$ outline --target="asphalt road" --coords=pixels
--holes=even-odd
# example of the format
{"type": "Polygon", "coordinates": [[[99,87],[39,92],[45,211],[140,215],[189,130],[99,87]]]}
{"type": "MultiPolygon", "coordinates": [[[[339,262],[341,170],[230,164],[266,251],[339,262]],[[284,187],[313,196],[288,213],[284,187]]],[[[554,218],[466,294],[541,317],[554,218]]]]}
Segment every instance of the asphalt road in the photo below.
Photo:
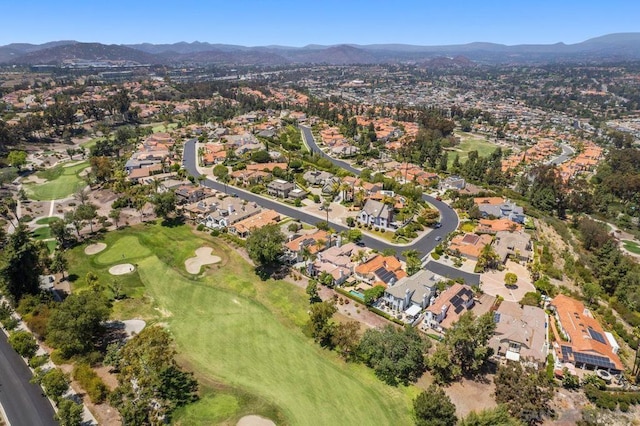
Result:
{"type": "Polygon", "coordinates": [[[569,160],[569,158],[575,154],[575,150],[570,146],[566,144],[562,143],[560,145],[562,149],[562,154],[557,157],[554,158],[548,162],[548,164],[555,165],[559,165],[569,160]]]}
{"type": "Polygon", "coordinates": [[[40,387],[29,382],[32,376],[31,372],[20,356],[11,348],[4,333],[0,332],[0,402],[11,426],[53,426],[58,424],[54,419],[54,412],[53,408],[40,387]]]}
{"type": "MultiPolygon", "coordinates": [[[[435,238],[439,236],[443,238],[458,228],[458,217],[454,210],[444,203],[424,194],[423,199],[431,204],[440,211],[441,219],[441,227],[433,230],[427,235],[409,245],[398,246],[363,234],[362,240],[367,247],[381,251],[387,249],[393,250],[397,256],[402,257],[402,252],[413,249],[417,250],[423,257],[435,248],[438,243],[435,238]]],[[[227,192],[237,194],[241,198],[251,202],[255,202],[263,207],[274,210],[284,215],[312,225],[324,220],[316,216],[311,215],[293,207],[283,204],[235,187],[228,186],[227,192]]],[[[356,169],[346,162],[330,157],[322,152],[317,146],[309,128],[300,126],[307,144],[312,151],[319,153],[338,166],[359,176],[360,170],[356,169]]],[[[183,153],[183,166],[191,174],[196,177],[200,175],[197,169],[196,139],[185,142],[183,153]]],[[[225,185],[208,178],[201,183],[205,186],[221,191],[225,191],[225,185]]],[[[342,231],[350,229],[342,224],[332,222],[329,216],[329,222],[336,231],[342,231]]]]}

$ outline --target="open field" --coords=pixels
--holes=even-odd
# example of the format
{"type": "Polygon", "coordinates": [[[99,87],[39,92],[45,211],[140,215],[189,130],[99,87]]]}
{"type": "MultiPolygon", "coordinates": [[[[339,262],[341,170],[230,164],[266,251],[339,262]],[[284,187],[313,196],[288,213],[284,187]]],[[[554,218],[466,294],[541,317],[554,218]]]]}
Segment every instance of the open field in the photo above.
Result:
{"type": "Polygon", "coordinates": [[[25,185],[26,190],[29,198],[40,201],[45,200],[52,200],[64,198],[73,194],[85,185],[79,174],[88,167],[89,162],[82,162],[69,167],[65,167],[61,165],[37,173],[38,178],[47,179],[47,182],[40,184],[29,183],[25,185]]]}
{"type": "Polygon", "coordinates": [[[451,150],[447,150],[448,154],[448,166],[451,166],[455,157],[456,153],[459,155],[459,160],[462,164],[467,160],[469,151],[478,151],[479,157],[485,157],[490,155],[497,147],[497,145],[489,141],[483,136],[475,135],[471,133],[461,132],[456,132],[455,135],[461,139],[460,144],[451,150]]]}
{"type": "Polygon", "coordinates": [[[85,256],[83,247],[74,248],[70,257],[71,271],[77,278],[73,288],[83,287],[85,273],[92,269],[105,284],[112,280],[107,271],[110,266],[127,261],[136,264],[136,272],[120,277],[125,291],[138,298],[144,292],[149,298],[124,300],[125,307],[116,310],[116,316],[138,312],[156,317],[150,319],[167,325],[176,341],[180,360],[195,372],[205,388],[201,402],[176,412],[175,423],[185,425],[234,423],[245,414],[258,414],[273,419],[278,424],[410,424],[410,398],[418,391],[414,388],[392,388],[380,382],[369,369],[361,365],[344,363],[334,353],[323,350],[302,333],[301,328],[307,317],[308,302],[304,290],[282,281],[260,281],[255,275],[251,266],[236,253],[209,236],[198,237],[186,226],[169,228],[148,224],[143,226],[107,234],[104,239],[107,249],[95,256],[85,256]],[[204,267],[208,271],[203,278],[194,278],[185,271],[184,261],[205,243],[214,248],[213,253],[222,259],[220,264],[204,267]]]}
{"type": "Polygon", "coordinates": [[[629,252],[640,255],[640,245],[637,243],[633,241],[627,240],[623,240],[623,245],[624,249],[628,250],[629,252]]]}

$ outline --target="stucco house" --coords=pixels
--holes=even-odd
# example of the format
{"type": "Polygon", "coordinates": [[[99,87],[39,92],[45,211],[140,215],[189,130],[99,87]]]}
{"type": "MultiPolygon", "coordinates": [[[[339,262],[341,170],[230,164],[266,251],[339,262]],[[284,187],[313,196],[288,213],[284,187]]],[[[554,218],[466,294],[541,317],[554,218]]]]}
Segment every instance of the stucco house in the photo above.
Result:
{"type": "Polygon", "coordinates": [[[368,199],[363,208],[357,216],[357,220],[361,223],[367,225],[371,225],[385,228],[389,228],[393,220],[393,208],[379,201],[368,199]]]}

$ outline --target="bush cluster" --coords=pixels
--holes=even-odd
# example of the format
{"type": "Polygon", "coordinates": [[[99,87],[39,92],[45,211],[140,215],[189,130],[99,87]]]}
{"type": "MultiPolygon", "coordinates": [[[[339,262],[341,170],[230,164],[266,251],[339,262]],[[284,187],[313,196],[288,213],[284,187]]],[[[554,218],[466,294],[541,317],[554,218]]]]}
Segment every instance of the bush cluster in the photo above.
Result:
{"type": "Polygon", "coordinates": [[[76,365],[73,370],[73,377],[86,391],[92,402],[98,404],[104,402],[109,394],[109,390],[102,380],[88,364],[81,363],[76,365]]]}

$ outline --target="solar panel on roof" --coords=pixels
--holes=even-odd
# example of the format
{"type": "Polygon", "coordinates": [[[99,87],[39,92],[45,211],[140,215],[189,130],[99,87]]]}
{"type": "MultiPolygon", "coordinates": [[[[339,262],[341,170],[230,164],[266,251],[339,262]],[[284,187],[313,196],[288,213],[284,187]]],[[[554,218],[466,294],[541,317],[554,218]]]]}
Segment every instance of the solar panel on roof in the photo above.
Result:
{"type": "Polygon", "coordinates": [[[464,306],[462,305],[460,305],[455,308],[455,313],[458,314],[464,310],[464,306]]]}
{"type": "Polygon", "coordinates": [[[607,344],[603,335],[597,331],[593,330],[592,328],[588,328],[588,331],[592,339],[593,339],[603,344],[607,344]]]}
{"type": "Polygon", "coordinates": [[[455,306],[457,306],[459,304],[460,298],[456,295],[450,299],[450,303],[455,306]]]}
{"type": "Polygon", "coordinates": [[[494,321],[495,323],[499,323],[501,318],[501,314],[497,312],[494,312],[494,321]]]}
{"type": "Polygon", "coordinates": [[[581,353],[575,353],[574,356],[576,363],[580,363],[597,366],[603,368],[611,368],[616,369],[615,365],[611,362],[609,358],[593,355],[581,353]]]}
{"type": "Polygon", "coordinates": [[[573,352],[571,347],[567,346],[561,346],[561,350],[563,358],[564,359],[566,360],[571,358],[573,356],[573,352]]]}

